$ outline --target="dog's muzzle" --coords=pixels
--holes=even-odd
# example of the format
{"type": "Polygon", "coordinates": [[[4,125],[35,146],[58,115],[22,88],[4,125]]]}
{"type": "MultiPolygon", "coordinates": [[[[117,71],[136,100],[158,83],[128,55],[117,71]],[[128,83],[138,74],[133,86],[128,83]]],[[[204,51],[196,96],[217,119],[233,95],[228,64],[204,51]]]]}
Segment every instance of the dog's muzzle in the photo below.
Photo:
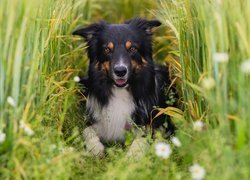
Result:
{"type": "Polygon", "coordinates": [[[113,72],[114,76],[114,79],[115,85],[119,87],[123,87],[126,86],[128,77],[128,70],[126,66],[122,65],[118,66],[115,66],[113,71],[114,73],[113,72]]]}

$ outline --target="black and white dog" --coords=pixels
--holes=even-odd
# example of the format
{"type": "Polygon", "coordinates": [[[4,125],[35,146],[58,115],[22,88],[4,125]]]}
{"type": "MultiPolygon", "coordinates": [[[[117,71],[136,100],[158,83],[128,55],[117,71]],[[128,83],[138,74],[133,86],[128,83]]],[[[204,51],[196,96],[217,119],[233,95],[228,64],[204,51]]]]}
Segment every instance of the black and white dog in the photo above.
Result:
{"type": "Polygon", "coordinates": [[[90,141],[97,143],[97,145],[90,145],[88,149],[91,149],[94,154],[103,153],[104,147],[101,142],[114,141],[123,141],[125,130],[130,129],[132,121],[139,126],[151,125],[153,129],[161,127],[167,121],[167,125],[166,132],[171,135],[174,131],[174,126],[169,119],[162,115],[158,117],[151,122],[152,118],[157,112],[157,110],[153,111],[154,107],[166,107],[166,99],[164,91],[165,85],[169,85],[169,75],[167,67],[154,64],[152,57],[152,29],[162,24],[157,20],[148,20],[137,18],[128,21],[122,24],[109,24],[105,22],[94,23],[85,28],[81,28],[73,32],[73,35],[78,35],[84,37],[88,46],[87,51],[90,62],[88,72],[88,77],[83,79],[83,83],[87,89],[87,112],[91,125],[83,131],[87,142],[87,147],[90,141]]]}

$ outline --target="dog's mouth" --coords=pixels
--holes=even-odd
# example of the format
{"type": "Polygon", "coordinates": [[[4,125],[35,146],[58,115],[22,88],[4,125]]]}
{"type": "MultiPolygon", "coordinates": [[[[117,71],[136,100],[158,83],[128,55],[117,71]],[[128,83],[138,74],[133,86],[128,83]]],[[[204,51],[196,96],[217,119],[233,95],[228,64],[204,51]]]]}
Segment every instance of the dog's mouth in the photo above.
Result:
{"type": "Polygon", "coordinates": [[[115,85],[119,87],[125,87],[127,84],[127,79],[114,79],[115,85]]]}

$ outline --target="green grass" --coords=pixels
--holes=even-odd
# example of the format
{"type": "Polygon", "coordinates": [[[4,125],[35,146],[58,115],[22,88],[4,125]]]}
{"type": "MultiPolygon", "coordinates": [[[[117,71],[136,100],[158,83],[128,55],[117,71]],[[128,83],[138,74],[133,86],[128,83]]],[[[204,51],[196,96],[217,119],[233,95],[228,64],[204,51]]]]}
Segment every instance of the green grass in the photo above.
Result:
{"type": "Polygon", "coordinates": [[[250,179],[250,173],[249,128],[250,114],[248,101],[250,97],[250,77],[241,71],[241,63],[250,58],[250,3],[246,0],[239,1],[235,0],[212,1],[200,0],[171,0],[151,1],[129,0],[123,1],[101,0],[60,0],[56,1],[42,0],[35,1],[21,0],[1,0],[0,6],[0,131],[6,134],[6,139],[0,145],[0,179],[137,179],[192,179],[188,168],[196,162],[206,169],[206,179],[250,179]],[[118,145],[109,147],[105,156],[101,158],[94,158],[85,151],[81,132],[85,124],[84,110],[80,105],[85,99],[80,94],[80,89],[73,80],[73,76],[86,72],[88,61],[84,51],[85,47],[81,38],[71,36],[71,32],[79,25],[86,24],[103,19],[117,23],[135,16],[150,18],[156,18],[162,21],[163,26],[159,28],[154,39],[154,57],[157,62],[166,63],[170,66],[173,81],[176,85],[180,96],[179,103],[183,113],[167,109],[165,113],[171,115],[178,128],[176,135],[183,144],[179,148],[159,136],[155,142],[148,138],[150,147],[142,158],[138,160],[127,160],[126,155],[130,145],[123,148],[118,145]],[[154,143],[164,141],[171,144],[172,152],[170,158],[164,160],[155,155],[154,143]],[[226,52],[229,57],[228,62],[221,63],[213,61],[215,53],[226,52]],[[201,132],[193,130],[193,122],[200,120],[205,123],[205,127],[201,132]],[[35,132],[32,136],[28,135],[24,128],[19,127],[22,121],[35,132]],[[208,78],[215,82],[214,87],[208,88],[205,84],[208,78]],[[7,96],[12,97],[16,103],[14,107],[7,103],[7,96]]]}

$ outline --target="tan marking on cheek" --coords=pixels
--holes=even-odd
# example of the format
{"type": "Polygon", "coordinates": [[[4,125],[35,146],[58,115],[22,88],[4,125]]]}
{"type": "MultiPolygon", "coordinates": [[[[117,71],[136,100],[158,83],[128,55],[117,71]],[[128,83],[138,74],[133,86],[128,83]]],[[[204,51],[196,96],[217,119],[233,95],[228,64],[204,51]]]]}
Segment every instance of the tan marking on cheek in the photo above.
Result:
{"type": "Polygon", "coordinates": [[[99,69],[99,63],[98,61],[95,65],[95,69],[99,69]]]}
{"type": "Polygon", "coordinates": [[[110,68],[110,63],[107,61],[101,64],[101,70],[107,73],[109,72],[110,68]]]}
{"type": "Polygon", "coordinates": [[[125,45],[126,49],[129,49],[132,45],[131,41],[127,41],[125,45]]]}
{"type": "Polygon", "coordinates": [[[110,50],[113,50],[114,49],[114,45],[113,42],[109,42],[107,46],[110,50]]]}
{"type": "Polygon", "coordinates": [[[132,60],[131,63],[133,71],[137,73],[138,72],[141,70],[142,66],[135,61],[137,60],[132,60]]]}
{"type": "Polygon", "coordinates": [[[147,66],[148,62],[143,58],[142,57],[142,62],[140,62],[140,63],[133,59],[131,62],[133,71],[137,73],[138,72],[144,67],[147,66]]]}
{"type": "Polygon", "coordinates": [[[142,58],[142,62],[145,67],[148,63],[144,58],[142,58]]]}

